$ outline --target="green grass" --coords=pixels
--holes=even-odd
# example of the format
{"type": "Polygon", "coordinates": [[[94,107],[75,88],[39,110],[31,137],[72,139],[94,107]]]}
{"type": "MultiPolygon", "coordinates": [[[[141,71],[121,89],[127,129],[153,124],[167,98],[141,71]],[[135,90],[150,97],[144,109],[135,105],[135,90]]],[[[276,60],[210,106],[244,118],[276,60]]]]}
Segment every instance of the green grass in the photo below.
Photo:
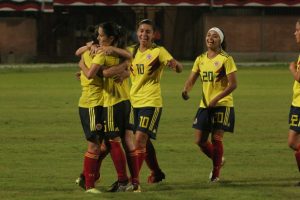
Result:
{"type": "MultiPolygon", "coordinates": [[[[169,200],[195,199],[208,200],[212,199],[267,200],[297,199],[300,194],[300,188],[294,186],[300,179],[293,153],[287,146],[288,117],[289,107],[291,102],[293,81],[287,66],[263,67],[240,67],[238,73],[238,87],[234,94],[236,117],[235,134],[226,133],[224,144],[227,162],[222,171],[222,180],[220,184],[212,185],[208,183],[208,175],[211,169],[211,161],[206,158],[193,143],[194,137],[191,126],[200,100],[200,82],[193,88],[190,101],[182,101],[181,96],[181,90],[190,70],[190,66],[181,74],[176,74],[166,70],[163,76],[162,87],[164,99],[164,108],[159,128],[158,139],[154,142],[161,167],[167,175],[166,181],[156,185],[149,185],[145,182],[149,172],[144,164],[141,176],[143,193],[139,194],[125,193],[104,193],[100,195],[88,195],[75,185],[74,181],[82,169],[82,160],[86,145],[78,115],[77,104],[80,94],[80,85],[73,75],[77,69],[75,65],[62,66],[58,68],[21,68],[9,69],[5,67],[0,71],[0,196],[3,200],[88,199],[128,199],[133,200],[156,199],[169,200]]],[[[97,187],[103,191],[117,178],[110,157],[107,157],[102,166],[102,180],[97,187]]]]}

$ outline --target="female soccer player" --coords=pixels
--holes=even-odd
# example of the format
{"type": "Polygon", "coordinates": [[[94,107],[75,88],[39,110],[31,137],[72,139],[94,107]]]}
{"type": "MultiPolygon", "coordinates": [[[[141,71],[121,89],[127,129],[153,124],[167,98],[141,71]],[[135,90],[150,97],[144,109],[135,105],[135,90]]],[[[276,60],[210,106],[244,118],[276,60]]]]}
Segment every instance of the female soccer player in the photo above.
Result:
{"type": "Polygon", "coordinates": [[[200,148],[213,162],[213,169],[210,178],[211,183],[219,181],[220,171],[223,161],[223,136],[225,131],[233,132],[234,126],[234,113],[232,92],[237,88],[236,73],[237,69],[232,57],[225,52],[225,37],[223,32],[219,28],[215,27],[207,31],[206,40],[207,51],[196,58],[191,72],[184,86],[182,96],[186,101],[189,97],[188,94],[194,85],[199,76],[200,76],[202,83],[202,99],[200,102],[200,106],[194,119],[193,128],[195,128],[195,133],[196,143],[200,148]],[[210,133],[212,133],[211,142],[208,139],[210,133]]]}
{"type": "Polygon", "coordinates": [[[124,69],[112,67],[120,63],[121,60],[118,55],[127,59],[131,59],[131,53],[123,49],[125,45],[125,35],[121,27],[113,23],[107,22],[99,25],[99,29],[98,29],[100,45],[101,45],[100,50],[95,56],[92,61],[91,67],[89,68],[85,65],[81,64],[80,67],[87,78],[91,79],[98,76],[99,73],[104,76],[103,89],[103,96],[104,100],[103,117],[104,131],[106,143],[109,147],[112,158],[118,174],[118,185],[117,189],[121,191],[125,189],[128,183],[128,179],[126,169],[126,163],[125,156],[120,144],[121,140],[127,130],[132,130],[129,126],[129,115],[130,111],[129,92],[129,85],[127,77],[129,77],[128,65],[124,69]],[[105,68],[119,70],[119,74],[116,76],[116,72],[112,73],[107,73],[111,70],[105,70],[105,68]]]}
{"type": "MultiPolygon", "coordinates": [[[[165,174],[161,170],[158,164],[154,147],[149,138],[156,139],[156,136],[158,125],[162,110],[162,101],[160,83],[162,73],[165,66],[169,67],[178,73],[182,72],[182,65],[172,57],[164,47],[158,46],[153,42],[155,29],[154,25],[151,20],[145,19],[138,24],[137,35],[139,43],[130,49],[133,55],[133,59],[131,69],[131,80],[132,84],[130,92],[130,96],[133,109],[131,113],[131,121],[134,125],[136,151],[138,159],[138,164],[137,169],[138,175],[143,162],[145,159],[151,171],[151,175],[147,178],[149,183],[155,183],[160,181],[165,178],[165,174]]],[[[130,191],[140,192],[139,180],[132,180],[132,186],[126,190],[130,191]]]]}
{"type": "MultiPolygon", "coordinates": [[[[290,148],[294,150],[298,168],[300,172],[300,69],[300,55],[297,62],[292,62],[289,67],[294,79],[295,79],[293,89],[293,99],[289,115],[289,120],[290,128],[288,134],[288,144],[290,148]]],[[[296,23],[294,36],[295,35],[296,42],[300,47],[300,18],[296,23]]],[[[300,182],[298,184],[300,187],[300,182]]]]}

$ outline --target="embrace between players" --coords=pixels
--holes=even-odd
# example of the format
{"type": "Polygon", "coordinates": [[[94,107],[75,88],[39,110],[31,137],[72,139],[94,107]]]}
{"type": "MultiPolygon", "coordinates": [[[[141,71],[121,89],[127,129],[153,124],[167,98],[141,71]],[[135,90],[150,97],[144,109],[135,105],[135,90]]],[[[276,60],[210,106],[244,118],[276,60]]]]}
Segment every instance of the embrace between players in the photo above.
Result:
{"type": "MultiPolygon", "coordinates": [[[[79,114],[88,145],[83,162],[83,170],[76,182],[89,193],[101,193],[94,185],[100,178],[100,169],[102,160],[110,153],[117,173],[117,179],[107,191],[114,192],[141,192],[139,176],[144,160],[151,171],[148,177],[148,184],[157,183],[165,179],[165,174],[159,167],[154,147],[150,139],[155,139],[162,110],[162,101],[160,81],[164,68],[168,67],[177,73],[181,72],[183,68],[182,64],[173,58],[165,48],[154,43],[155,27],[152,21],[147,18],[138,23],[136,34],[139,43],[126,48],[126,37],[125,30],[120,26],[112,22],[106,22],[99,25],[94,40],[76,51],[76,55],[81,56],[79,64],[81,71],[78,75],[82,86],[82,94],[79,101],[79,114]],[[130,178],[127,174],[126,165],[129,166],[130,178]]],[[[237,87],[236,73],[237,69],[232,57],[225,52],[226,46],[224,32],[220,29],[214,26],[206,33],[206,41],[207,51],[196,58],[191,72],[185,84],[182,93],[182,98],[188,101],[189,93],[199,76],[202,84],[202,98],[192,126],[195,130],[196,143],[204,154],[212,160],[212,170],[209,177],[210,183],[219,182],[220,170],[226,161],[223,155],[223,138],[224,132],[233,132],[235,119],[232,93],[237,87]],[[211,132],[211,140],[208,139],[211,132]]],[[[293,148],[297,154],[300,150],[300,144],[294,141],[299,138],[299,130],[295,130],[293,148]]],[[[300,104],[299,109],[292,114],[300,117],[300,104]]],[[[294,67],[298,74],[299,62],[298,67],[294,67]]],[[[299,154],[297,160],[300,167],[299,154]]],[[[295,120],[296,116],[290,116],[295,120]]],[[[300,94],[300,83],[298,89],[300,94]]]]}

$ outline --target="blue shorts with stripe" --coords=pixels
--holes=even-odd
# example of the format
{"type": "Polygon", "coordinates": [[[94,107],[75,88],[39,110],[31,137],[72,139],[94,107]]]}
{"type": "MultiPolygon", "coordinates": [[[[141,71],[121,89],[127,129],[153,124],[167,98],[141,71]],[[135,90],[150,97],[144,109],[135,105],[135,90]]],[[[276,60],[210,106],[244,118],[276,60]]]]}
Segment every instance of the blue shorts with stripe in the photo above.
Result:
{"type": "Polygon", "coordinates": [[[126,129],[127,130],[131,130],[133,129],[129,121],[130,116],[131,104],[129,100],[125,100],[123,101],[118,103],[112,106],[106,107],[104,107],[103,112],[104,131],[106,139],[112,139],[116,137],[124,137],[126,129]]]}
{"type": "Polygon", "coordinates": [[[300,107],[291,106],[290,109],[289,117],[289,121],[290,129],[295,131],[296,132],[300,133],[300,107]]]}
{"type": "Polygon", "coordinates": [[[215,130],[223,130],[226,132],[233,132],[235,120],[234,109],[233,107],[219,106],[220,107],[208,108],[199,108],[196,114],[193,125],[193,128],[203,131],[206,131],[211,132],[215,130]]]}
{"type": "Polygon", "coordinates": [[[160,117],[161,117],[162,109],[161,107],[144,107],[140,108],[132,108],[130,115],[130,122],[133,126],[134,133],[136,130],[146,133],[150,138],[155,139],[156,139],[156,135],[158,128],[160,117]]]}
{"type": "Polygon", "coordinates": [[[98,141],[102,136],[103,138],[103,128],[102,117],[103,107],[101,106],[95,106],[97,107],[85,108],[79,107],[79,114],[82,126],[83,129],[85,134],[85,138],[89,141],[93,141],[91,142],[98,141]]]}

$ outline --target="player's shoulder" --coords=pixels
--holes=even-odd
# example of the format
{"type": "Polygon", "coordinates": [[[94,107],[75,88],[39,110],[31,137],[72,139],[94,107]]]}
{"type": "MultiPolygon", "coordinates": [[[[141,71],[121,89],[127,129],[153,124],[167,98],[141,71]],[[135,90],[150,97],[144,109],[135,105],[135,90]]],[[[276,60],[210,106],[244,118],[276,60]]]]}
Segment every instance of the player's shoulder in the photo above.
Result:
{"type": "Polygon", "coordinates": [[[205,58],[207,54],[207,52],[204,52],[202,53],[196,57],[196,60],[201,60],[205,58]]]}
{"type": "Polygon", "coordinates": [[[222,50],[221,51],[220,55],[228,59],[229,58],[231,57],[226,51],[222,50]]]}

